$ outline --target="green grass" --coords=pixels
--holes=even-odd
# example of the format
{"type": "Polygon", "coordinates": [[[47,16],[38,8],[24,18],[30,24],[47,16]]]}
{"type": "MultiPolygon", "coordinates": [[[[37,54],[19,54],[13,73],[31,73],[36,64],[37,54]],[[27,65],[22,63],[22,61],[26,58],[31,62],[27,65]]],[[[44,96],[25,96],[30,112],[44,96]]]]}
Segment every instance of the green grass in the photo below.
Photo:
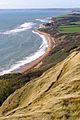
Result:
{"type": "MultiPolygon", "coordinates": [[[[16,74],[11,74],[0,76],[0,106],[4,101],[4,99],[5,101],[7,97],[11,94],[17,89],[22,87],[24,84],[25,86],[25,84],[28,79],[27,75],[26,78],[26,80],[22,79],[23,80],[19,79],[19,78],[23,75],[18,73],[16,74]]],[[[23,76],[23,78],[24,78],[24,77],[23,76]]]]}
{"type": "Polygon", "coordinates": [[[73,24],[80,25],[80,21],[76,21],[78,22],[72,22],[73,24]]]}
{"type": "Polygon", "coordinates": [[[62,25],[58,27],[58,31],[61,33],[71,33],[80,32],[80,26],[78,25],[62,25]]]}
{"type": "Polygon", "coordinates": [[[78,22],[71,22],[67,25],[66,23],[61,25],[58,27],[58,31],[61,33],[69,33],[80,32],[80,21],[76,21],[78,22]]]}
{"type": "Polygon", "coordinates": [[[60,20],[66,17],[73,16],[71,14],[67,14],[65,15],[57,16],[56,19],[59,20],[60,20]]]}

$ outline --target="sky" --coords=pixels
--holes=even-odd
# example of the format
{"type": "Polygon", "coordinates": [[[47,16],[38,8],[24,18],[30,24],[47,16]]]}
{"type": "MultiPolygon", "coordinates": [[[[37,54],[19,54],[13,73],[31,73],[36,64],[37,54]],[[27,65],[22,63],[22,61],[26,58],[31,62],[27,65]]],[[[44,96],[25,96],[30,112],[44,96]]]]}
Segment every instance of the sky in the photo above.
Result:
{"type": "Polygon", "coordinates": [[[0,0],[0,9],[24,9],[27,8],[25,9],[34,8],[80,8],[80,0],[0,0]]]}

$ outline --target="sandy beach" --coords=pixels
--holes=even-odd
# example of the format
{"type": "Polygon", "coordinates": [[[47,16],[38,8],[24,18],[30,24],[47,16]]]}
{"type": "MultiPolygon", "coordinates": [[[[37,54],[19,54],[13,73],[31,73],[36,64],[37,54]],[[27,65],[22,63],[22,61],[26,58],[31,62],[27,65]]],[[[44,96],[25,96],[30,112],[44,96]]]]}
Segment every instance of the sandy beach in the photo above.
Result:
{"type": "Polygon", "coordinates": [[[30,70],[31,68],[38,67],[41,65],[43,60],[49,53],[55,45],[55,42],[53,37],[52,37],[48,34],[44,32],[38,30],[34,30],[34,32],[41,34],[39,35],[44,35],[46,42],[47,40],[48,47],[45,51],[45,52],[42,56],[28,64],[27,64],[19,69],[17,71],[21,73],[25,73],[24,74],[30,70]]]}

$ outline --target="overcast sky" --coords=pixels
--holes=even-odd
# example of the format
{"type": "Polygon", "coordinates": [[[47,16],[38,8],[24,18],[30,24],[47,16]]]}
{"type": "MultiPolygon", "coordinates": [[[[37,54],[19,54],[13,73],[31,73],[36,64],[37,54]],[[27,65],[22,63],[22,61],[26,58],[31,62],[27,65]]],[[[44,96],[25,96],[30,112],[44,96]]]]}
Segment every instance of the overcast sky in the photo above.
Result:
{"type": "Polygon", "coordinates": [[[11,8],[15,9],[18,8],[16,9],[21,8],[75,8],[73,7],[77,8],[75,7],[79,8],[80,6],[80,0],[0,0],[0,9],[5,9],[9,8],[7,9],[11,8]]]}

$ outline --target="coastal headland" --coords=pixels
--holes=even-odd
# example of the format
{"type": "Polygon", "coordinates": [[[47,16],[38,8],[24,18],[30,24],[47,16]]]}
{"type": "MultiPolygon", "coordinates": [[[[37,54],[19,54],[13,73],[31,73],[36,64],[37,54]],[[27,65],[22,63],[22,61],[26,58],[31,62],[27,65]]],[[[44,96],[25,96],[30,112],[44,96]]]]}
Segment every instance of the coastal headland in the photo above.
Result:
{"type": "Polygon", "coordinates": [[[80,23],[80,14],[72,14],[70,15],[57,17],[52,19],[53,20],[55,19],[56,24],[50,23],[45,25],[48,26],[43,29],[39,29],[43,31],[43,32],[35,30],[34,33],[35,33],[43,37],[44,35],[46,41],[44,41],[46,46],[42,45],[40,47],[43,51],[43,55],[34,61],[27,66],[28,65],[24,66],[24,69],[21,68],[22,72],[26,74],[15,73],[1,76],[0,77],[0,120],[80,120],[80,27],[79,29],[80,23]],[[39,66],[39,64],[43,64],[37,69],[31,69],[37,66],[39,66]],[[46,45],[48,42],[48,46],[46,45]],[[25,72],[28,71],[29,69],[29,72],[25,72]]]}

